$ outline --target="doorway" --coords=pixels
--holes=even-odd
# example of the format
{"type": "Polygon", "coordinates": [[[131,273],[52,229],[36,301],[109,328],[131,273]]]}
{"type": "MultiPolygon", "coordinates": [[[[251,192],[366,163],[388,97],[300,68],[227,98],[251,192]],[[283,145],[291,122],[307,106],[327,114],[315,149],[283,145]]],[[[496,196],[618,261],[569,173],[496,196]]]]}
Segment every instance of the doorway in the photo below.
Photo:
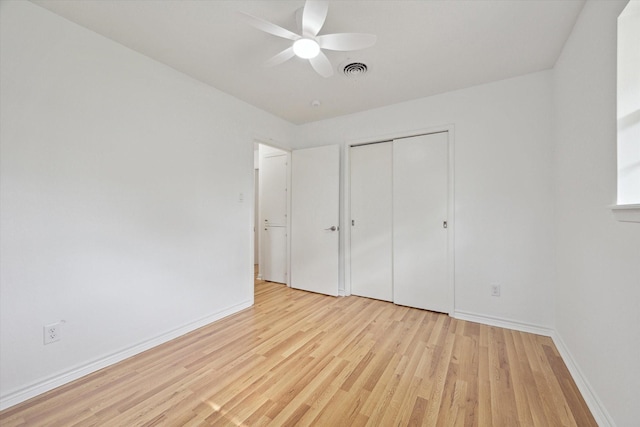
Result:
{"type": "Polygon", "coordinates": [[[340,147],[335,145],[295,150],[291,152],[256,142],[254,155],[255,161],[254,169],[257,176],[255,211],[257,223],[254,245],[258,247],[258,268],[257,279],[282,283],[294,288],[332,295],[338,295],[339,284],[340,188],[340,147]]]}
{"type": "Polygon", "coordinates": [[[261,143],[254,143],[254,168],[256,177],[255,198],[255,231],[254,242],[257,261],[258,278],[267,281],[288,284],[288,245],[289,175],[290,153],[286,151],[261,143]]]}

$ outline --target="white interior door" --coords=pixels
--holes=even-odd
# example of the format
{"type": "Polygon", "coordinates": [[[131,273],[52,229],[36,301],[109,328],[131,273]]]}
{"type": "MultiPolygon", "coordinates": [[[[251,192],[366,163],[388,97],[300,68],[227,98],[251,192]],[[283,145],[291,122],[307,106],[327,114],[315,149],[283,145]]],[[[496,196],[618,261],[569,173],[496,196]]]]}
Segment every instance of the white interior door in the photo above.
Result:
{"type": "Polygon", "coordinates": [[[281,154],[276,155],[270,154],[264,156],[261,152],[259,169],[260,177],[259,183],[260,187],[260,201],[259,205],[263,224],[271,225],[286,226],[287,194],[287,153],[278,149],[281,154]]]}
{"type": "Polygon", "coordinates": [[[394,303],[430,310],[449,313],[452,307],[451,289],[448,280],[448,242],[447,229],[443,225],[448,216],[448,132],[393,140],[393,226],[394,240],[393,244],[394,298],[394,303]]]}
{"type": "Polygon", "coordinates": [[[389,301],[393,301],[392,250],[393,237],[392,204],[392,142],[380,143],[351,147],[350,152],[350,211],[351,215],[350,240],[351,294],[389,301]]]}
{"type": "Polygon", "coordinates": [[[259,149],[259,223],[260,263],[259,267],[261,279],[274,282],[286,283],[286,273],[288,269],[287,258],[287,174],[288,152],[260,144],[259,149]]]}
{"type": "Polygon", "coordinates": [[[290,282],[292,287],[299,289],[336,296],[338,295],[339,265],[339,191],[340,153],[338,145],[334,145],[292,151],[291,236],[291,271],[290,282]]]}
{"type": "Polygon", "coordinates": [[[263,264],[262,279],[268,281],[282,283],[286,283],[286,227],[279,227],[263,226],[263,243],[265,250],[263,253],[263,264]]]}

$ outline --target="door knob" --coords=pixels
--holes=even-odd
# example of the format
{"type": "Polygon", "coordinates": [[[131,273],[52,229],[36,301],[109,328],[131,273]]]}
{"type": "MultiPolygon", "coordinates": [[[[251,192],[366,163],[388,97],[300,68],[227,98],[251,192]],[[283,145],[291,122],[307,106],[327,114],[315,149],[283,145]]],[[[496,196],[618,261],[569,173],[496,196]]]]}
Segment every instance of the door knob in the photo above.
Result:
{"type": "Polygon", "coordinates": [[[335,226],[331,226],[330,228],[326,228],[325,231],[336,231],[337,229],[337,227],[335,226]]]}

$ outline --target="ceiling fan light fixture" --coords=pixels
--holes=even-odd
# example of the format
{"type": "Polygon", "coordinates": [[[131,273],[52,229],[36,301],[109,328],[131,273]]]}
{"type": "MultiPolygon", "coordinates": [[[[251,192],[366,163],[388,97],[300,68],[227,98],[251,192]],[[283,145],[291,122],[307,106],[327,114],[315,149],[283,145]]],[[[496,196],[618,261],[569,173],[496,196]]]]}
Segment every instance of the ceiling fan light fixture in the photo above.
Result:
{"type": "Polygon", "coordinates": [[[308,59],[315,58],[320,52],[320,48],[318,43],[314,40],[307,38],[302,38],[297,40],[293,44],[293,51],[295,55],[299,57],[304,59],[308,59]]]}
{"type": "Polygon", "coordinates": [[[303,9],[296,13],[300,19],[300,33],[295,33],[280,26],[243,12],[238,12],[249,24],[264,32],[294,42],[285,49],[267,60],[263,65],[271,67],[280,64],[296,56],[303,59],[308,59],[311,66],[320,76],[327,78],[334,74],[334,70],[329,58],[325,55],[324,50],[343,51],[351,51],[365,49],[374,45],[377,39],[375,35],[359,33],[337,33],[318,35],[326,20],[328,8],[328,0],[306,0],[303,9]]]}

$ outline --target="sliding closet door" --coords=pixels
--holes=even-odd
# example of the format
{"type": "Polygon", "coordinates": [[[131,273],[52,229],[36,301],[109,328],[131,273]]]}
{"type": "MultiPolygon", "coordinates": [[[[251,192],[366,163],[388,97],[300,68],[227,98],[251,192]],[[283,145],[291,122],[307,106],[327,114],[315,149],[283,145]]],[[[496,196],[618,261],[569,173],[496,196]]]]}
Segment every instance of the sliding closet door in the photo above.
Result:
{"type": "Polygon", "coordinates": [[[350,151],[350,201],[351,223],[350,231],[351,251],[351,294],[389,301],[393,301],[392,271],[392,142],[386,142],[352,147],[350,151]]]}
{"type": "Polygon", "coordinates": [[[440,133],[393,140],[393,251],[394,303],[446,313],[451,312],[451,300],[447,262],[448,244],[447,229],[444,225],[448,215],[448,133],[440,133]]]}

